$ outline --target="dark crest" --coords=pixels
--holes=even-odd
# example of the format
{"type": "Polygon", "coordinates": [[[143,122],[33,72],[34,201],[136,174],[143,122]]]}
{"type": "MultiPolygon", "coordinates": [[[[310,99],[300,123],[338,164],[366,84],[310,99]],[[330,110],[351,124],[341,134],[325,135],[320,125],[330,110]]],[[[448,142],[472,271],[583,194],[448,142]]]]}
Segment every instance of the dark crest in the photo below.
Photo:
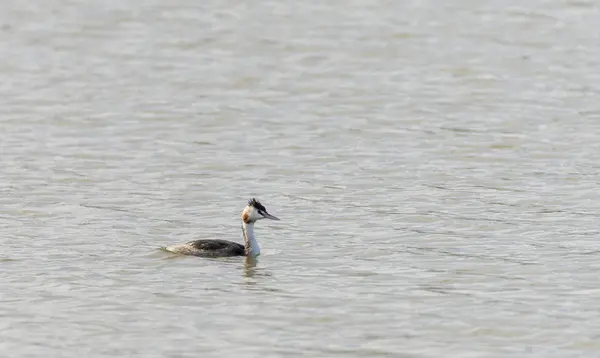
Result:
{"type": "Polygon", "coordinates": [[[254,198],[253,198],[248,201],[248,205],[253,207],[260,211],[266,211],[266,209],[259,201],[254,198]]]}

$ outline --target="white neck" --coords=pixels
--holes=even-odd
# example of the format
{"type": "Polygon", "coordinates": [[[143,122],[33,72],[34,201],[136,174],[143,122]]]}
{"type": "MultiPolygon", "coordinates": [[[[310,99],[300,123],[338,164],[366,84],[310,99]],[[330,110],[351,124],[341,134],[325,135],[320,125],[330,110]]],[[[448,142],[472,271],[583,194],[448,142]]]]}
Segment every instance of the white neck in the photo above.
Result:
{"type": "Polygon", "coordinates": [[[242,222],[242,229],[244,237],[245,243],[245,248],[246,256],[255,257],[260,255],[260,249],[257,241],[255,237],[253,227],[254,223],[248,223],[242,222]]]}

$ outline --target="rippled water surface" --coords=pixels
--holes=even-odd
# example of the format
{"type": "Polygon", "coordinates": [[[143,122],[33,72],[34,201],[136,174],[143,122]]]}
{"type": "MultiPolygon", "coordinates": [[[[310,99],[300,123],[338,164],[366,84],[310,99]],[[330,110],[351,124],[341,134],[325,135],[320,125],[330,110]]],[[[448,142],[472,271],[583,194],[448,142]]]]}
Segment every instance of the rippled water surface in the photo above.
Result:
{"type": "Polygon", "coordinates": [[[0,3],[0,352],[1,357],[514,357],[596,357],[600,355],[600,197],[598,179],[600,168],[600,7],[595,1],[373,1],[104,1],[58,0],[23,2],[11,0],[0,3]],[[263,252],[256,265],[239,258],[211,259],[174,256],[158,248],[202,237],[242,241],[239,215],[249,197],[255,196],[283,221],[258,223],[256,231],[263,252]]]}

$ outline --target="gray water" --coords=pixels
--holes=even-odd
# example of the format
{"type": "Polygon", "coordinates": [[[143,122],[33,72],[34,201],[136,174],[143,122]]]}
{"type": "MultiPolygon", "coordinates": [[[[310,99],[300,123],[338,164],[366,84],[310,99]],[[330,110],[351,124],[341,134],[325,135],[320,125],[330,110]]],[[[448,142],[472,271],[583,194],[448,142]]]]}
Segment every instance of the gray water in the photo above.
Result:
{"type": "Polygon", "coordinates": [[[600,357],[600,197],[598,179],[600,168],[600,5],[593,1],[315,1],[106,1],[56,0],[24,2],[13,0],[0,4],[0,357],[600,357]],[[241,242],[240,213],[251,196],[256,196],[281,222],[258,222],[256,232],[263,251],[258,263],[245,263],[243,258],[211,259],[175,256],[158,248],[198,238],[222,238],[241,242]]]}

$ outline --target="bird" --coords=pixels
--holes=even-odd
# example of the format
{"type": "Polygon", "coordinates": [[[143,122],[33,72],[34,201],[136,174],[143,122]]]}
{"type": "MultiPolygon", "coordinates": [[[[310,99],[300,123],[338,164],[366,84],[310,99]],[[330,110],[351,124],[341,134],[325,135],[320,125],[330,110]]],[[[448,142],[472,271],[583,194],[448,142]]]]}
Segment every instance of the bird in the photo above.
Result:
{"type": "Polygon", "coordinates": [[[275,220],[279,221],[279,218],[268,213],[264,205],[254,198],[251,198],[248,202],[241,215],[242,223],[241,227],[244,239],[244,245],[235,242],[219,239],[204,239],[196,240],[181,244],[177,244],[165,247],[164,249],[169,252],[186,255],[190,255],[204,257],[220,257],[243,256],[254,258],[260,255],[260,249],[254,233],[254,225],[258,220],[267,219],[275,220]]]}

